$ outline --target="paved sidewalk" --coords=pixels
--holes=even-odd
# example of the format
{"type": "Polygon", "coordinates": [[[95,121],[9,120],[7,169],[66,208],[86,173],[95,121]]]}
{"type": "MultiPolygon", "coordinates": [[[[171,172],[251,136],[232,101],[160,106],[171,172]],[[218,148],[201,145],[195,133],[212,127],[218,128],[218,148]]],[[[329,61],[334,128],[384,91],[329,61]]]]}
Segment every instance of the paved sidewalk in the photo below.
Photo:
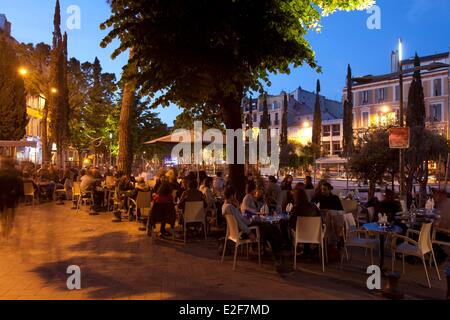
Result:
{"type": "MultiPolygon", "coordinates": [[[[98,216],[89,216],[85,208],[77,214],[70,208],[71,204],[67,201],[64,206],[45,204],[34,207],[26,206],[18,209],[12,229],[7,239],[0,237],[0,299],[381,299],[381,294],[366,289],[366,276],[367,259],[364,255],[354,254],[350,262],[331,264],[326,265],[326,272],[322,274],[320,262],[298,262],[299,270],[293,275],[283,278],[276,273],[272,262],[266,260],[261,269],[255,260],[239,257],[236,271],[232,272],[232,258],[227,256],[225,262],[221,265],[216,240],[205,241],[194,240],[187,243],[158,240],[152,242],[144,233],[139,231],[135,223],[111,223],[112,213],[104,213],[98,216]],[[74,264],[81,268],[81,290],[69,291],[66,285],[66,268],[74,264]]],[[[407,265],[407,274],[402,277],[400,289],[411,299],[444,299],[446,292],[446,281],[438,281],[434,270],[429,270],[433,288],[428,290],[422,265],[407,265]]],[[[396,267],[401,268],[400,260],[396,267]]],[[[391,265],[388,258],[386,264],[391,265]]]]}

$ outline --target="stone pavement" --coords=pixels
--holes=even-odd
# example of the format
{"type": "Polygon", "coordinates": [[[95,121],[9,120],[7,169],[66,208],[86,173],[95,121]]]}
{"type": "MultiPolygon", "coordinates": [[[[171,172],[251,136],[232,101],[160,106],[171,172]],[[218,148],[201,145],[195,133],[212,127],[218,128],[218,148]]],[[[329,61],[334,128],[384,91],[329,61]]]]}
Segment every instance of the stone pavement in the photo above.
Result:
{"type": "MultiPolygon", "coordinates": [[[[254,259],[247,260],[244,256],[238,258],[237,269],[233,273],[231,256],[226,257],[225,263],[221,264],[216,240],[192,240],[185,244],[181,241],[152,240],[138,230],[136,223],[111,223],[112,213],[106,213],[96,216],[89,216],[86,207],[77,214],[70,208],[71,204],[67,202],[63,207],[52,203],[34,206],[21,206],[17,211],[9,233],[5,235],[5,225],[1,231],[0,244],[0,299],[196,299],[360,299],[381,299],[381,295],[366,288],[366,269],[368,258],[356,251],[349,262],[326,264],[326,272],[322,273],[319,261],[299,261],[297,273],[284,278],[276,273],[272,261],[266,259],[260,269],[254,259]],[[68,291],[66,284],[67,277],[66,270],[71,264],[81,267],[81,290],[68,291]]],[[[411,299],[444,299],[446,292],[446,281],[438,281],[434,270],[429,271],[433,288],[428,290],[422,265],[407,265],[406,275],[402,277],[400,289],[411,299]]],[[[396,266],[401,269],[401,260],[396,266]]],[[[391,265],[388,258],[386,264],[391,265]]]]}

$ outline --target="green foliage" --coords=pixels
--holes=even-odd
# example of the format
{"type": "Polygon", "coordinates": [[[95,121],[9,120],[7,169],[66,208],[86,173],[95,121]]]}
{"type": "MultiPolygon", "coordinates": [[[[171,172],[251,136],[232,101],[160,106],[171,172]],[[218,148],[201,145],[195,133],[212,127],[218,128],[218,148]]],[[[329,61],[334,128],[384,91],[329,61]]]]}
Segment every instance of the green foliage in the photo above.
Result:
{"type": "Polygon", "coordinates": [[[268,110],[267,100],[267,96],[265,93],[263,96],[263,112],[260,124],[260,128],[263,129],[269,129],[270,125],[270,120],[268,110]]]}
{"type": "Polygon", "coordinates": [[[221,115],[220,109],[217,105],[213,104],[208,106],[201,105],[197,105],[190,108],[184,108],[182,112],[176,118],[174,122],[174,129],[183,129],[192,130],[194,125],[194,121],[201,121],[204,129],[212,128],[217,129],[224,131],[224,127],[221,115]]]}
{"type": "Polygon", "coordinates": [[[320,30],[319,22],[322,16],[330,14],[338,10],[364,9],[375,3],[373,0],[317,0],[309,1],[297,0],[257,1],[253,0],[181,1],[111,0],[112,16],[101,25],[102,29],[113,28],[101,44],[104,48],[115,39],[120,39],[120,44],[112,56],[114,57],[132,47],[135,53],[132,62],[136,62],[140,69],[136,77],[143,93],[151,98],[155,98],[155,104],[167,105],[172,102],[178,105],[188,106],[214,101],[218,98],[233,96],[235,101],[241,101],[244,90],[251,89],[262,92],[265,83],[271,85],[268,78],[270,73],[289,73],[292,66],[297,67],[306,63],[316,70],[320,70],[316,62],[314,52],[304,37],[309,30],[320,30]]]}
{"type": "Polygon", "coordinates": [[[378,128],[369,130],[360,138],[350,159],[349,165],[352,175],[361,182],[369,181],[374,184],[384,182],[384,177],[387,172],[398,172],[399,159],[397,150],[389,148],[389,135],[388,128],[378,128]]]}
{"type": "Polygon", "coordinates": [[[17,72],[19,65],[14,49],[10,43],[0,34],[0,120],[0,140],[21,140],[25,135],[28,122],[26,106],[26,96],[24,82],[17,72]]]}

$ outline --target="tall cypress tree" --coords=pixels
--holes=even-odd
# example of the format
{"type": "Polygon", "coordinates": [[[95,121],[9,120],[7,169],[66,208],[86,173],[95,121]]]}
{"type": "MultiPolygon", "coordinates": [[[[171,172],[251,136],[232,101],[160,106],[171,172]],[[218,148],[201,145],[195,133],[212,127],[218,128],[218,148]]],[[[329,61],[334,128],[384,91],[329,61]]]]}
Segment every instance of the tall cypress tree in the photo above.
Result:
{"type": "MultiPolygon", "coordinates": [[[[414,183],[416,179],[421,183],[421,192],[425,194],[424,197],[426,197],[426,186],[428,178],[428,159],[427,150],[423,148],[423,139],[424,135],[426,114],[425,109],[425,101],[420,71],[413,72],[414,73],[408,95],[408,101],[406,115],[406,124],[410,129],[410,147],[407,151],[407,177],[406,182],[408,194],[411,196],[414,183]]],[[[420,59],[416,52],[414,60],[414,67],[420,67],[420,59]]]]}
{"type": "Polygon", "coordinates": [[[61,21],[59,0],[56,0],[54,19],[54,27],[52,47],[50,69],[51,86],[54,92],[50,97],[49,118],[50,142],[57,144],[57,156],[56,161],[58,166],[65,166],[65,154],[67,145],[69,108],[68,104],[67,71],[67,33],[63,38],[60,27],[61,21]]]}
{"type": "Polygon", "coordinates": [[[283,105],[282,114],[281,133],[280,138],[280,147],[283,148],[287,146],[288,142],[288,134],[287,130],[288,122],[288,100],[287,95],[288,94],[284,93],[283,105]]]}
{"type": "Polygon", "coordinates": [[[252,129],[253,127],[253,119],[252,114],[253,116],[252,103],[252,98],[250,97],[248,97],[248,107],[249,113],[248,111],[245,121],[246,119],[246,125],[248,129],[252,129]]]}
{"type": "Polygon", "coordinates": [[[343,111],[343,132],[344,152],[347,157],[352,153],[354,147],[353,128],[353,101],[352,78],[352,73],[350,65],[348,65],[347,74],[347,96],[344,102],[343,111]]]}
{"type": "Polygon", "coordinates": [[[269,129],[270,125],[270,120],[268,110],[267,99],[267,95],[268,94],[264,93],[263,98],[263,111],[262,118],[260,124],[260,128],[263,129],[269,129]]]}
{"type": "MultiPolygon", "coordinates": [[[[314,112],[313,128],[312,135],[312,143],[315,148],[316,149],[320,148],[321,142],[322,121],[322,117],[320,101],[320,80],[317,80],[316,93],[316,98],[314,112]]],[[[318,157],[317,153],[315,156],[318,157]]]]}
{"type": "MultiPolygon", "coordinates": [[[[412,83],[409,90],[408,99],[408,103],[406,117],[406,122],[407,126],[411,128],[416,127],[425,128],[425,119],[426,115],[425,106],[425,102],[423,88],[420,71],[414,72],[412,83]]],[[[420,67],[420,59],[416,52],[414,60],[414,67],[420,67]]]]}
{"type": "Polygon", "coordinates": [[[26,135],[26,128],[28,121],[26,106],[26,96],[24,82],[22,78],[17,73],[17,69],[19,65],[14,50],[4,38],[0,34],[0,120],[0,140],[20,140],[26,135]]]}

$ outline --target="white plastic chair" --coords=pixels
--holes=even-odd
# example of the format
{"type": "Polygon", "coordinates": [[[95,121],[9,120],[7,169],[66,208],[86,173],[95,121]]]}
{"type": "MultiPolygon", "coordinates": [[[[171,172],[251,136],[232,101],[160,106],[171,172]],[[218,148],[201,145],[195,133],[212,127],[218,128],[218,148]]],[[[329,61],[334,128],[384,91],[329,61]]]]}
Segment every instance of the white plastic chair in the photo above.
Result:
{"type": "Polygon", "coordinates": [[[432,240],[432,244],[440,245],[445,246],[449,246],[450,248],[450,242],[436,240],[436,234],[439,233],[445,234],[448,236],[450,236],[450,230],[448,229],[440,228],[435,226],[434,228],[433,226],[432,240]]]}
{"type": "Polygon", "coordinates": [[[128,205],[129,211],[129,216],[130,216],[132,208],[133,205],[136,213],[136,221],[138,222],[137,212],[138,208],[140,210],[142,215],[144,209],[146,209],[150,210],[151,206],[151,193],[150,191],[146,192],[141,191],[137,193],[136,201],[130,197],[128,198],[129,202],[128,201],[129,207],[128,205]]]}
{"type": "Polygon", "coordinates": [[[405,273],[405,256],[415,256],[421,258],[423,263],[428,284],[429,288],[431,288],[431,284],[429,278],[427,268],[425,261],[425,256],[427,253],[431,256],[428,258],[433,259],[439,280],[441,280],[438,268],[436,262],[434,252],[432,247],[431,234],[432,223],[423,224],[420,232],[414,230],[408,229],[407,236],[393,235],[392,242],[392,272],[394,272],[395,260],[395,253],[402,253],[403,269],[403,273],[405,273]],[[419,234],[419,238],[417,242],[409,237],[410,233],[411,234],[419,234]],[[396,246],[396,239],[401,239],[405,241],[401,244],[396,246]]]}
{"type": "Polygon", "coordinates": [[[76,213],[80,212],[79,211],[79,208],[83,200],[86,200],[90,202],[92,206],[93,202],[94,204],[93,194],[91,191],[83,192],[81,192],[80,182],[74,182],[72,188],[74,197],[77,196],[77,204],[76,213]]]}
{"type": "Polygon", "coordinates": [[[408,212],[408,207],[407,209],[406,201],[404,200],[400,200],[401,208],[402,206],[402,211],[403,213],[408,212]]]}
{"type": "MultiPolygon", "coordinates": [[[[227,229],[224,246],[221,262],[223,263],[225,255],[227,243],[228,239],[235,243],[235,247],[233,265],[233,270],[235,270],[237,255],[238,247],[242,245],[248,245],[256,242],[258,246],[258,262],[261,266],[260,243],[260,234],[258,226],[249,227],[250,230],[255,230],[256,234],[256,240],[246,239],[241,238],[244,232],[239,230],[238,223],[234,217],[230,214],[226,214],[225,216],[227,223],[227,229]]],[[[247,254],[248,256],[248,249],[247,254]]]]}
{"type": "Polygon", "coordinates": [[[326,231],[326,225],[322,224],[322,220],[321,217],[297,217],[297,221],[296,226],[294,242],[294,269],[296,269],[297,261],[297,244],[317,244],[320,246],[322,261],[322,269],[325,273],[325,255],[327,255],[327,252],[324,240],[326,231]]]}
{"type": "Polygon", "coordinates": [[[34,208],[35,202],[35,191],[32,182],[24,182],[24,196],[27,197],[31,197],[32,199],[32,205],[34,208]]]}
{"type": "Polygon", "coordinates": [[[204,209],[204,205],[203,201],[196,201],[194,202],[186,202],[185,204],[184,215],[183,214],[184,222],[184,242],[186,242],[187,224],[190,223],[202,223],[204,228],[205,240],[207,239],[206,220],[206,213],[204,209]]]}
{"type": "Polygon", "coordinates": [[[357,228],[356,222],[352,213],[345,213],[343,219],[344,217],[344,229],[345,227],[344,236],[344,244],[345,252],[347,260],[349,260],[348,250],[347,247],[358,247],[368,249],[370,250],[370,262],[372,266],[374,264],[373,259],[373,250],[379,245],[379,241],[376,239],[370,239],[370,233],[366,230],[362,230],[357,228]],[[364,235],[364,237],[361,236],[364,235]]]}

